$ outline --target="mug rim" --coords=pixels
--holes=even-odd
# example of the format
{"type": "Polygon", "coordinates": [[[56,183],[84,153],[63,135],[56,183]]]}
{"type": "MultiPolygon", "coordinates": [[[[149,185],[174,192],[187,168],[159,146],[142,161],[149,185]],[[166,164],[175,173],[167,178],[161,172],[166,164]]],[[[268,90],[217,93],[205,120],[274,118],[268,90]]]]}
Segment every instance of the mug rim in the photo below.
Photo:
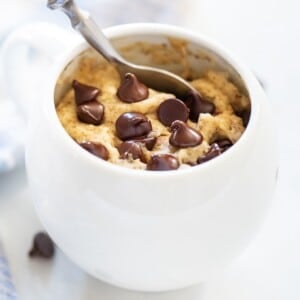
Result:
{"type": "Polygon", "coordinates": [[[222,46],[214,40],[206,36],[184,28],[172,25],[153,23],[131,23],[114,26],[104,29],[104,33],[108,36],[109,39],[123,38],[141,34],[148,35],[166,36],[185,40],[192,43],[205,47],[218,55],[228,63],[240,76],[248,92],[251,105],[250,118],[245,130],[236,143],[225,152],[218,156],[200,165],[193,167],[174,170],[162,171],[151,171],[128,168],[100,159],[78,146],[64,128],[59,119],[55,107],[54,95],[57,81],[61,73],[72,60],[78,55],[90,47],[85,40],[81,40],[67,53],[61,57],[54,69],[46,88],[45,107],[48,115],[47,122],[50,122],[60,140],[65,142],[71,152],[75,152],[77,157],[94,166],[98,166],[106,172],[116,172],[120,175],[133,176],[133,177],[142,175],[144,178],[157,179],[168,178],[175,175],[175,177],[204,172],[208,169],[214,168],[219,164],[233,156],[245,144],[255,128],[259,112],[259,104],[253,95],[253,88],[250,83],[257,81],[252,73],[238,61],[222,46]],[[49,95],[51,98],[49,102],[49,95]]]}

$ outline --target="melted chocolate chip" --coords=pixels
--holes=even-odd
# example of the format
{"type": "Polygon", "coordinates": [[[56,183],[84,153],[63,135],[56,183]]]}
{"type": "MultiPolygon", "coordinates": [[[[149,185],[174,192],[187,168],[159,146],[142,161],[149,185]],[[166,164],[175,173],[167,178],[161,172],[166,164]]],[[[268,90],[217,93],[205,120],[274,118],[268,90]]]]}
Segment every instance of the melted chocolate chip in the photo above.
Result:
{"type": "Polygon", "coordinates": [[[32,248],[29,253],[30,258],[31,257],[39,257],[46,258],[48,259],[53,257],[55,253],[55,249],[54,244],[47,233],[41,232],[40,232],[35,235],[32,248]]]}
{"type": "Polygon", "coordinates": [[[118,137],[122,140],[126,140],[144,136],[145,135],[146,135],[152,130],[152,126],[150,121],[142,114],[133,112],[128,112],[123,114],[117,119],[116,124],[116,129],[118,137]]]}
{"type": "Polygon", "coordinates": [[[77,116],[80,121],[88,124],[99,125],[101,124],[104,114],[104,106],[100,103],[97,101],[90,101],[77,107],[77,116]]]}
{"type": "Polygon", "coordinates": [[[218,156],[222,153],[222,151],[217,143],[213,143],[215,144],[212,144],[208,152],[203,156],[199,158],[198,157],[197,163],[200,164],[208,161],[218,156]]]}
{"type": "Polygon", "coordinates": [[[170,126],[174,121],[179,120],[185,122],[186,122],[189,116],[189,109],[181,100],[173,98],[175,99],[168,99],[161,103],[158,108],[157,113],[159,121],[166,126],[170,126]]]}
{"type": "Polygon", "coordinates": [[[147,170],[150,170],[155,171],[155,170],[159,171],[174,170],[178,169],[180,165],[178,160],[177,159],[177,158],[172,155],[168,154],[158,154],[152,156],[147,165],[147,170]]]}
{"type": "Polygon", "coordinates": [[[143,162],[146,162],[146,160],[141,146],[142,145],[137,142],[133,141],[126,141],[119,145],[118,150],[120,154],[120,158],[122,159],[126,159],[130,158],[135,159],[139,159],[143,162]]]}
{"type": "Polygon", "coordinates": [[[157,137],[139,137],[141,138],[137,138],[132,141],[134,141],[144,144],[145,144],[146,148],[150,151],[153,149],[156,143],[157,139],[157,137]]]}
{"type": "Polygon", "coordinates": [[[222,152],[222,153],[226,151],[228,149],[233,145],[231,141],[228,139],[221,139],[223,140],[219,140],[215,141],[216,145],[217,143],[220,148],[222,152]]]}
{"type": "Polygon", "coordinates": [[[147,98],[149,94],[148,88],[142,83],[138,81],[137,77],[133,74],[132,73],[129,73],[125,74],[124,79],[122,83],[117,92],[117,94],[121,101],[128,103],[132,103],[141,101],[147,98]]]}
{"type": "Polygon", "coordinates": [[[189,117],[191,121],[197,122],[200,113],[208,113],[213,114],[215,110],[215,105],[212,103],[206,100],[204,100],[200,94],[194,91],[191,91],[187,96],[184,101],[187,106],[190,110],[190,112],[189,117]]]}
{"type": "Polygon", "coordinates": [[[176,121],[172,122],[171,129],[172,133],[169,140],[169,143],[173,146],[181,148],[193,147],[198,145],[201,144],[201,143],[203,139],[201,134],[181,121],[176,121]]]}
{"type": "Polygon", "coordinates": [[[89,141],[88,142],[84,142],[80,143],[80,146],[92,154],[104,160],[108,160],[109,156],[109,153],[106,147],[100,143],[97,143],[89,141]]]}
{"type": "Polygon", "coordinates": [[[96,100],[97,96],[100,94],[100,90],[97,88],[79,83],[78,81],[74,80],[72,84],[75,94],[75,100],[77,105],[81,105],[87,102],[91,101],[96,100]]]}

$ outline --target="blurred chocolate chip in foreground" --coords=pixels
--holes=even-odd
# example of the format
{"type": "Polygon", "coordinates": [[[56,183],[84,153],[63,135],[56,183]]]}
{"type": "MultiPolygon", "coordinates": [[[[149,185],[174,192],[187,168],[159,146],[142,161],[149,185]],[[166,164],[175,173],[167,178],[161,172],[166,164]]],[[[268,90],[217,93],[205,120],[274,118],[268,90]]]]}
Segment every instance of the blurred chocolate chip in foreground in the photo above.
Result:
{"type": "Polygon", "coordinates": [[[31,257],[39,257],[49,259],[53,257],[55,253],[55,247],[53,242],[47,233],[43,232],[40,232],[35,235],[32,248],[29,253],[30,258],[31,257]]]}

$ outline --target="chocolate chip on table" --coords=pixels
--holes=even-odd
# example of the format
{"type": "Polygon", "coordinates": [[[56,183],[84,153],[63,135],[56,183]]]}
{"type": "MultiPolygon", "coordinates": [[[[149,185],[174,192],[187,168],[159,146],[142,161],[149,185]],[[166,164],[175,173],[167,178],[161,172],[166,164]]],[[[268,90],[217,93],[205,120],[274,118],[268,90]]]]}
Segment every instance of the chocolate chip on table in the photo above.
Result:
{"type": "Polygon", "coordinates": [[[130,158],[135,159],[139,159],[143,162],[146,162],[146,159],[143,152],[141,144],[137,142],[133,141],[128,141],[124,142],[118,146],[118,150],[120,154],[120,158],[122,159],[126,159],[130,158]]]}
{"type": "Polygon", "coordinates": [[[133,139],[135,138],[144,136],[151,132],[152,128],[151,122],[149,121],[147,117],[140,113],[132,112],[128,112],[123,114],[117,119],[116,124],[116,131],[119,138],[124,141],[124,140],[133,139]]]}
{"type": "Polygon", "coordinates": [[[109,153],[106,147],[100,143],[98,143],[89,141],[87,142],[83,142],[79,144],[80,146],[92,154],[104,160],[108,160],[109,156],[109,153]]]}
{"type": "Polygon", "coordinates": [[[224,152],[232,146],[234,144],[228,139],[223,139],[219,140],[215,141],[215,142],[220,148],[223,154],[223,152],[224,152]]]}
{"type": "Polygon", "coordinates": [[[156,171],[154,170],[161,171],[174,170],[178,169],[180,165],[178,160],[177,159],[177,158],[170,154],[156,154],[154,155],[153,155],[147,164],[147,170],[149,170],[156,171]]]}
{"type": "Polygon", "coordinates": [[[149,151],[151,151],[154,147],[156,143],[157,139],[157,137],[153,137],[155,136],[151,137],[142,137],[133,139],[133,141],[134,141],[144,144],[149,151]]]}
{"type": "Polygon", "coordinates": [[[189,111],[188,107],[180,100],[175,98],[173,99],[168,99],[161,103],[158,108],[157,111],[157,115],[159,120],[162,124],[166,126],[170,126],[175,120],[179,120],[185,122],[188,120],[189,115],[189,111]]]}
{"type": "Polygon", "coordinates": [[[218,156],[223,152],[217,143],[213,143],[210,148],[208,152],[203,156],[199,158],[198,157],[197,163],[200,164],[208,161],[218,156]]]}
{"type": "Polygon", "coordinates": [[[96,100],[97,96],[100,94],[100,90],[98,88],[86,85],[74,80],[72,84],[75,94],[75,100],[77,105],[81,105],[87,102],[91,101],[96,100]]]}
{"type": "Polygon", "coordinates": [[[184,122],[177,120],[172,123],[171,128],[172,133],[171,134],[169,141],[169,143],[173,146],[181,148],[193,147],[198,145],[202,143],[203,138],[201,134],[197,131],[186,124],[184,122]]]}
{"type": "Polygon", "coordinates": [[[35,235],[32,248],[29,253],[30,258],[31,257],[40,257],[49,259],[53,257],[55,253],[55,247],[53,242],[50,238],[48,234],[44,232],[40,232],[35,235]]]}
{"type": "Polygon", "coordinates": [[[90,101],[86,103],[78,106],[77,107],[77,116],[80,121],[84,123],[95,125],[100,125],[102,121],[104,114],[104,106],[100,103],[97,101],[90,101]]]}
{"type": "Polygon", "coordinates": [[[117,95],[121,101],[128,103],[132,103],[141,101],[147,98],[149,94],[148,87],[139,81],[135,75],[131,73],[126,73],[120,87],[118,88],[117,95]]]}
{"type": "Polygon", "coordinates": [[[198,121],[199,114],[202,113],[208,113],[213,114],[215,110],[215,105],[212,103],[206,100],[204,100],[202,96],[198,93],[194,91],[191,91],[187,96],[184,101],[186,105],[190,110],[190,112],[189,117],[191,121],[196,122],[198,121]]]}

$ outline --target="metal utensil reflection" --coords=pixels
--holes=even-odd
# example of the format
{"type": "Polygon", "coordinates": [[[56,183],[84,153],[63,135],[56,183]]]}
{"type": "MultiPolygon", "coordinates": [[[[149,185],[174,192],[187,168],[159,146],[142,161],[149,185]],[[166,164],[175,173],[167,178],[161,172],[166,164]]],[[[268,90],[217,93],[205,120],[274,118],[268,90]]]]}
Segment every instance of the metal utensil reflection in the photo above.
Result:
{"type": "Polygon", "coordinates": [[[127,61],[118,53],[103,33],[102,31],[88,13],[79,9],[73,0],[48,0],[47,6],[51,9],[57,9],[63,11],[69,18],[73,28],[80,32],[87,42],[107,60],[115,65],[121,76],[121,78],[127,73],[132,73],[136,75],[139,80],[151,88],[161,91],[175,94],[179,98],[184,99],[187,94],[192,90],[196,92],[194,88],[190,84],[180,77],[168,71],[147,66],[137,65],[127,61]]]}

